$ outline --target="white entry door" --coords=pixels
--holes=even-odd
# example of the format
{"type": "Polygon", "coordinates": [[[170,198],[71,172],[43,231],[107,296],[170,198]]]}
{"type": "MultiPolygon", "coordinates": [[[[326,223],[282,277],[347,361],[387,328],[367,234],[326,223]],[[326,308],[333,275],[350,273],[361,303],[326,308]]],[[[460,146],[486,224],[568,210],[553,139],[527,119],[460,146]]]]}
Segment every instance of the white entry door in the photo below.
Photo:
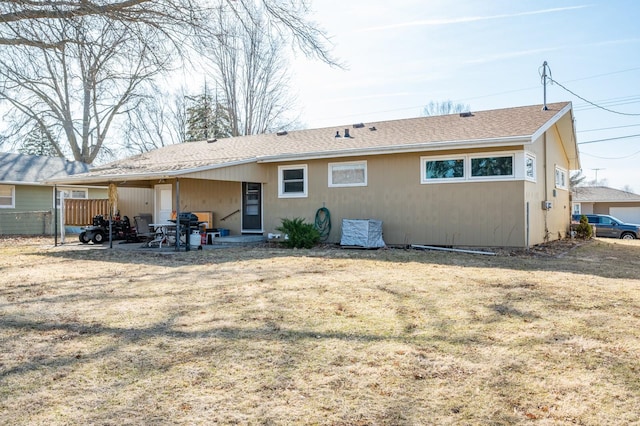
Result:
{"type": "Polygon", "coordinates": [[[159,185],[155,185],[155,200],[154,204],[155,206],[154,223],[164,223],[168,222],[171,218],[171,214],[173,210],[172,205],[172,184],[161,184],[159,185]]]}

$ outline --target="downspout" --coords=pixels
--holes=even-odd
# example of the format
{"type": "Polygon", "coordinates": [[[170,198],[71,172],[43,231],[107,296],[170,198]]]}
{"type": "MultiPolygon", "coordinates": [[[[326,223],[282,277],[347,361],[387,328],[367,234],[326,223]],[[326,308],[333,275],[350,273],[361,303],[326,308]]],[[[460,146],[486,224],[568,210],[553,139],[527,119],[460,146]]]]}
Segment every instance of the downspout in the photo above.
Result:
{"type": "MultiPolygon", "coordinates": [[[[543,203],[548,199],[548,169],[547,146],[547,132],[545,131],[543,135],[543,144],[544,166],[545,170],[544,177],[544,198],[543,203]]],[[[548,222],[548,209],[544,209],[544,241],[547,242],[549,237],[548,222]]]]}

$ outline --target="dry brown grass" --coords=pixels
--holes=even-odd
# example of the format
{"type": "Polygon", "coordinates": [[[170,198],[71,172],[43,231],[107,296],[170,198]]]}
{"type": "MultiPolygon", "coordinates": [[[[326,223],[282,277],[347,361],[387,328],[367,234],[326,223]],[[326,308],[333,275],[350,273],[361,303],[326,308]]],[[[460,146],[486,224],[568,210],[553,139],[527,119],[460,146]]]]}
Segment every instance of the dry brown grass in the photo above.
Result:
{"type": "Polygon", "coordinates": [[[73,244],[54,248],[49,240],[1,240],[0,246],[0,423],[16,425],[123,424],[283,424],[358,425],[451,424],[633,424],[640,414],[640,242],[598,240],[569,250],[566,244],[528,253],[501,253],[496,257],[410,250],[359,251],[330,248],[292,251],[267,247],[172,253],[107,250],[73,244]]]}

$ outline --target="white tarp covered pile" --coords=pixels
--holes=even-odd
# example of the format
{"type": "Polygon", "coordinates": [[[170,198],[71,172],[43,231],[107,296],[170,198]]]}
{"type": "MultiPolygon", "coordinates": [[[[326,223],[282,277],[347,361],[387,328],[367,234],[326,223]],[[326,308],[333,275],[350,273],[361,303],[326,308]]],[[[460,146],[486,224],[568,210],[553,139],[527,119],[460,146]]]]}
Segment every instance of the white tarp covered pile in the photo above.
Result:
{"type": "Polygon", "coordinates": [[[365,220],[355,219],[343,219],[342,224],[342,233],[340,245],[344,246],[356,246],[366,248],[377,248],[386,247],[382,237],[382,221],[369,219],[365,220]]]}

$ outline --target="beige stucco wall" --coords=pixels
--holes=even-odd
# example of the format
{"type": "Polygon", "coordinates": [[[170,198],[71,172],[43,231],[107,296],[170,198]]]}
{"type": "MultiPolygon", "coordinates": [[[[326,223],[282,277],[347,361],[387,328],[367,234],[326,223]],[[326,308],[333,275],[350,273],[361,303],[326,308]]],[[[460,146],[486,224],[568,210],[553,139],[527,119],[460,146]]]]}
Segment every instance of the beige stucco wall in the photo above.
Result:
{"type": "Polygon", "coordinates": [[[241,230],[241,181],[263,182],[263,233],[275,232],[282,218],[301,217],[312,223],[319,208],[326,207],[330,210],[333,228],[328,242],[340,242],[342,219],[378,219],[383,221],[384,241],[390,245],[422,244],[427,245],[499,247],[523,247],[565,237],[570,219],[571,207],[568,190],[555,188],[555,165],[570,171],[557,128],[553,127],[531,145],[491,149],[492,154],[499,151],[533,153],[536,158],[536,182],[521,179],[430,184],[420,184],[421,157],[474,153],[482,150],[445,151],[324,159],[278,163],[249,164],[193,174],[188,178],[180,178],[180,211],[212,211],[214,215],[213,227],[230,229],[232,234],[239,234],[241,230]],[[328,183],[328,163],[333,162],[367,160],[368,185],[363,187],[329,188],[328,183]],[[306,164],[308,168],[308,196],[304,198],[278,198],[278,165],[306,164]],[[550,210],[541,209],[544,200],[553,202],[550,210]]]}
{"type": "Polygon", "coordinates": [[[570,174],[567,156],[562,146],[561,139],[556,127],[554,126],[532,144],[526,147],[526,151],[533,153],[536,157],[536,182],[525,181],[525,203],[529,202],[529,244],[533,245],[542,243],[548,240],[554,240],[566,237],[570,221],[571,209],[570,194],[568,189],[555,188],[555,173],[556,165],[567,170],[567,181],[570,174]],[[552,202],[552,208],[546,211],[542,208],[543,200],[552,202]]]}
{"type": "Polygon", "coordinates": [[[154,210],[154,198],[153,189],[149,188],[141,188],[119,187],[118,190],[118,209],[120,210],[121,216],[128,216],[132,222],[134,217],[140,214],[153,214],[154,210]]]}
{"type": "MultiPolygon", "coordinates": [[[[240,212],[234,213],[241,208],[241,182],[215,181],[182,178],[180,181],[180,211],[203,212],[213,212],[213,222],[212,228],[227,228],[234,234],[239,234],[241,231],[241,216],[240,212]]],[[[175,197],[175,181],[174,183],[174,199],[175,197]]]]}
{"type": "MultiPolygon", "coordinates": [[[[308,165],[309,185],[307,198],[278,198],[277,177],[277,164],[269,171],[269,182],[264,187],[265,232],[272,232],[280,223],[280,218],[302,217],[313,223],[317,209],[324,206],[330,210],[333,227],[329,241],[336,242],[340,241],[342,219],[378,219],[383,221],[384,241],[391,245],[422,244],[431,245],[480,246],[523,246],[525,233],[523,216],[524,194],[522,181],[516,181],[428,184],[420,184],[420,157],[425,153],[415,153],[341,159],[347,161],[367,160],[368,172],[368,183],[366,187],[328,188],[328,160],[318,160],[303,162],[308,165]]],[[[331,162],[342,161],[333,158],[331,162]]],[[[438,151],[437,155],[447,154],[438,151]]]]}

